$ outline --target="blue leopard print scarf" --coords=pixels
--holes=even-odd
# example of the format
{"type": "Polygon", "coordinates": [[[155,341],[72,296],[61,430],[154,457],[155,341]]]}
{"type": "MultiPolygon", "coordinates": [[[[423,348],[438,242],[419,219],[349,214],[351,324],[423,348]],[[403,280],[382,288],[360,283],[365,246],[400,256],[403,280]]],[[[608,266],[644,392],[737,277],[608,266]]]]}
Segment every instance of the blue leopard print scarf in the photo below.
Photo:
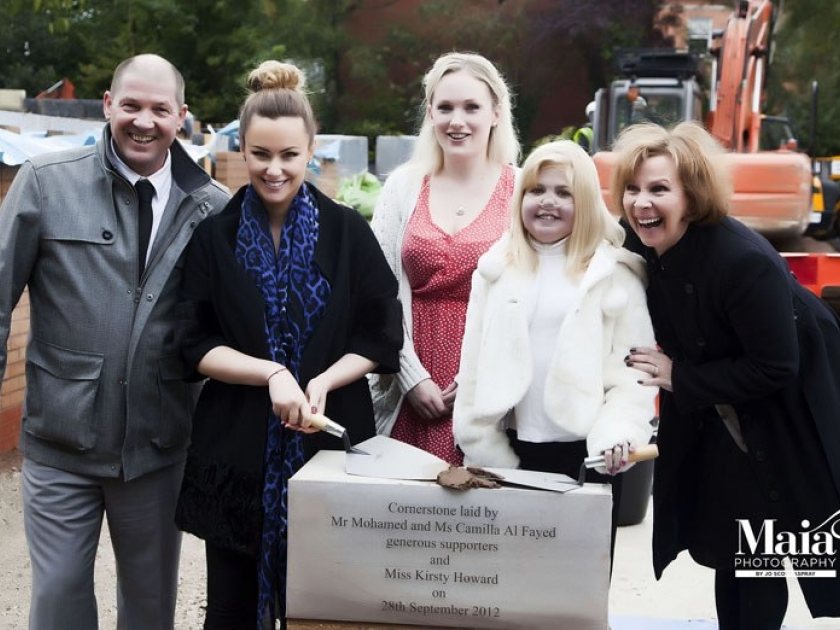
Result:
{"type": "MultiPolygon", "coordinates": [[[[302,352],[326,306],[330,293],[330,285],[313,263],[314,252],[319,233],[319,212],[311,193],[304,183],[293,200],[283,227],[279,248],[276,255],[265,208],[251,185],[247,187],[242,204],[235,251],[237,260],[254,281],[265,302],[265,329],[272,360],[286,366],[298,381],[302,352]]],[[[262,537],[258,559],[258,607],[257,628],[274,627],[273,622],[278,617],[285,623],[287,519],[287,496],[288,480],[304,462],[302,434],[284,429],[279,420],[272,412],[269,417],[265,454],[262,537]]]]}

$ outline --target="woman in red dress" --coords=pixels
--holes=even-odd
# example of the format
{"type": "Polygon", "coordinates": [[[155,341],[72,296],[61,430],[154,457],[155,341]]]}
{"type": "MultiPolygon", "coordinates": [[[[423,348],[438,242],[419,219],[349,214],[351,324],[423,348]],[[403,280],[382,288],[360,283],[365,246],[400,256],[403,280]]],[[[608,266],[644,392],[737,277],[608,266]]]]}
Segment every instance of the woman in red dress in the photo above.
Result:
{"type": "Polygon", "coordinates": [[[449,53],[440,57],[424,78],[423,121],[411,160],[388,176],[372,220],[373,229],[398,280],[403,312],[405,338],[398,375],[374,376],[371,381],[378,431],[427,451],[459,466],[464,457],[453,442],[451,416],[457,389],[456,382],[471,276],[479,258],[509,226],[509,208],[514,186],[520,149],[512,119],[509,90],[495,66],[479,54],[449,53]]]}

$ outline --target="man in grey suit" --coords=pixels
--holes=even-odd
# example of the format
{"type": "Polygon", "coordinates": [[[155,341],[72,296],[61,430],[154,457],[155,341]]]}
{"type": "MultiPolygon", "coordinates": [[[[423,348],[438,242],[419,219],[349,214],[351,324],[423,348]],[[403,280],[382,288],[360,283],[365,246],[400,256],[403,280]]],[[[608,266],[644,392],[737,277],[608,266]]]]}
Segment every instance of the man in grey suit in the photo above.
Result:
{"type": "Polygon", "coordinates": [[[22,480],[25,525],[33,572],[30,628],[36,630],[97,629],[97,611],[93,585],[93,566],[104,513],[108,520],[118,571],[118,629],[123,630],[172,630],[181,540],[173,519],[186,452],[195,392],[182,380],[183,368],[177,345],[175,306],[184,249],[198,223],[224,206],[229,194],[190,159],[174,138],[186,115],[183,78],[170,62],[155,55],[139,55],[119,64],[102,102],[107,123],[97,145],[39,157],[23,165],[0,209],[0,378],[4,372],[11,313],[27,284],[30,298],[30,332],[26,368],[27,387],[20,446],[24,457],[22,480]]]}

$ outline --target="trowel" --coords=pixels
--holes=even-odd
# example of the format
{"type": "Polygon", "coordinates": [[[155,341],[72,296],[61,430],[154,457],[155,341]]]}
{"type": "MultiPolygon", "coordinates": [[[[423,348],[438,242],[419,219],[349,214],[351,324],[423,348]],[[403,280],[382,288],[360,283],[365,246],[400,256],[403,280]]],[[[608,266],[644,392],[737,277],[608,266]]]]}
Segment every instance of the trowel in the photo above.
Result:
{"type": "MultiPolygon", "coordinates": [[[[586,470],[604,464],[604,455],[599,455],[586,458],[582,464],[577,479],[567,475],[519,469],[489,468],[483,468],[503,478],[500,483],[564,493],[582,487],[585,482],[586,470]]],[[[638,448],[630,454],[628,458],[630,462],[638,462],[653,459],[658,456],[658,450],[656,444],[649,444],[638,448]]]]}
{"type": "Polygon", "coordinates": [[[347,454],[369,455],[369,453],[355,447],[351,443],[349,435],[345,427],[322,414],[312,414],[310,417],[310,426],[342,439],[345,450],[347,454]]]}
{"type": "Polygon", "coordinates": [[[355,452],[347,452],[345,470],[347,474],[359,476],[407,480],[424,480],[433,481],[437,479],[438,474],[449,468],[449,463],[419,448],[385,436],[377,435],[359,444],[368,455],[361,455],[355,452]]]}
{"type": "MultiPolygon", "coordinates": [[[[635,463],[655,459],[659,454],[658,448],[656,444],[647,444],[636,449],[628,454],[628,462],[635,463]]],[[[605,456],[602,454],[585,458],[579,473],[579,483],[582,485],[585,478],[586,469],[594,468],[605,464],[605,456]]]]}
{"type": "Polygon", "coordinates": [[[582,484],[575,479],[567,475],[522,469],[516,469],[488,467],[481,468],[499,476],[502,484],[549,491],[563,493],[580,488],[582,484]]]}
{"type": "Polygon", "coordinates": [[[364,448],[353,446],[346,428],[322,414],[313,414],[309,417],[311,426],[342,439],[346,456],[345,470],[347,474],[370,477],[411,480],[436,480],[438,474],[450,466],[447,462],[418,448],[385,436],[378,435],[361,443],[364,448]]]}

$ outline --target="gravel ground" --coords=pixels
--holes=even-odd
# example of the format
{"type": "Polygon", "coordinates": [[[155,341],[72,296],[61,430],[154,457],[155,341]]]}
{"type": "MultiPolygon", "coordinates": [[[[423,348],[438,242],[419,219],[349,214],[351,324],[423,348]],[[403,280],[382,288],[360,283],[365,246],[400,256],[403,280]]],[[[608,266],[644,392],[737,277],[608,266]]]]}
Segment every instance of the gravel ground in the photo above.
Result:
{"type": "MultiPolygon", "coordinates": [[[[698,620],[714,620],[713,571],[697,566],[684,552],[666,571],[662,580],[656,583],[652,573],[650,552],[651,518],[650,512],[640,525],[620,528],[616,549],[615,566],[610,597],[611,625],[613,630],[634,629],[688,630],[715,626],[702,624],[698,620]]],[[[20,495],[20,459],[17,453],[0,454],[0,556],[3,560],[0,570],[0,630],[23,630],[26,626],[30,586],[29,560],[24,536],[20,495]]],[[[203,620],[205,574],[202,542],[190,536],[185,536],[182,548],[179,595],[175,630],[199,630],[203,620]]],[[[116,618],[114,562],[106,527],[104,527],[96,562],[96,590],[100,614],[100,629],[115,628],[116,618]]],[[[785,622],[786,630],[840,629],[840,619],[811,620],[797,584],[790,583],[790,602],[785,622]]]]}
{"type": "MultiPolygon", "coordinates": [[[[3,559],[0,569],[0,630],[21,630],[27,627],[30,586],[30,563],[24,533],[20,489],[20,459],[18,453],[0,454],[0,555],[3,559]]],[[[184,536],[179,581],[179,596],[176,614],[176,630],[196,630],[202,626],[205,595],[205,568],[202,542],[191,536],[184,536]]],[[[100,616],[100,628],[107,629],[116,627],[116,573],[107,527],[104,528],[96,558],[95,586],[100,616]]]]}

